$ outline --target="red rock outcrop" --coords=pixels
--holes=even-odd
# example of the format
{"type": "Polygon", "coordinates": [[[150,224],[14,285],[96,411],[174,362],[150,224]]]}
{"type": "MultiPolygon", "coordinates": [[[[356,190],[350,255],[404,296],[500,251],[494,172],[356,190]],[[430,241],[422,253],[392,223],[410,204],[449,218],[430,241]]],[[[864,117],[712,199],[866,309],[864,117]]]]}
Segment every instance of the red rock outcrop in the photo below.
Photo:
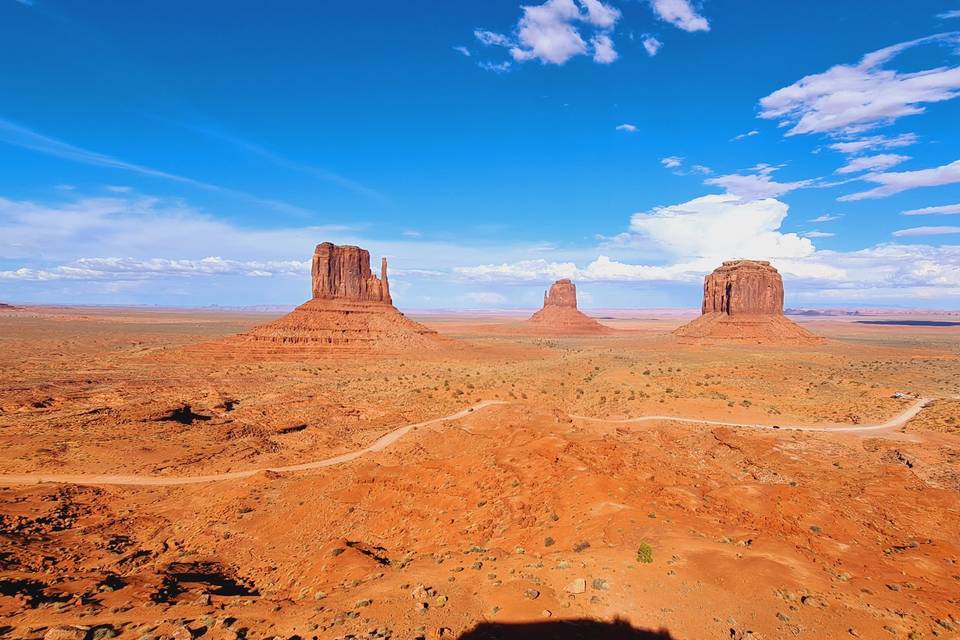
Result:
{"type": "Polygon", "coordinates": [[[317,245],[312,260],[312,299],[276,321],[255,328],[244,337],[259,342],[362,350],[381,349],[428,348],[441,341],[434,331],[409,319],[393,306],[389,288],[386,257],[382,259],[380,278],[371,273],[369,252],[357,246],[338,246],[328,242],[317,245]]]}
{"type": "Polygon", "coordinates": [[[525,328],[536,334],[563,335],[587,335],[608,333],[612,330],[578,310],[576,288],[575,284],[568,279],[562,279],[553,283],[548,292],[544,293],[544,305],[542,309],[534,314],[525,324],[525,328]]]}
{"type": "Polygon", "coordinates": [[[382,257],[381,268],[381,275],[379,279],[371,273],[369,252],[357,246],[338,246],[325,242],[317,246],[313,255],[311,272],[312,278],[312,298],[335,299],[344,299],[392,304],[387,275],[387,259],[382,257]]]}
{"type": "Polygon", "coordinates": [[[782,277],[768,261],[736,260],[725,262],[705,278],[702,308],[702,316],[675,330],[674,334],[681,338],[696,340],[740,341],[763,343],[796,342],[801,343],[817,342],[821,339],[783,316],[784,293],[782,277]]]}

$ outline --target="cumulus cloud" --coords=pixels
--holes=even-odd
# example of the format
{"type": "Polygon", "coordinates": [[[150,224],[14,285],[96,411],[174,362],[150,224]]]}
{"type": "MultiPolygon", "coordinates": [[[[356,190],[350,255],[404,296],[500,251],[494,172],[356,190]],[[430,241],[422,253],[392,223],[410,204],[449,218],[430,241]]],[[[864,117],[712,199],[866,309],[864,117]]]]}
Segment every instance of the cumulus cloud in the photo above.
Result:
{"type": "Polygon", "coordinates": [[[624,131],[630,133],[634,133],[639,129],[635,125],[627,123],[622,123],[614,128],[619,131],[624,131]]]}
{"type": "Polygon", "coordinates": [[[921,45],[936,43],[956,44],[960,39],[960,33],[952,32],[925,37],[884,48],[866,55],[856,65],[840,64],[822,73],[807,76],[787,87],[778,90],[760,100],[760,118],[779,120],[781,127],[789,127],[787,135],[818,133],[856,134],[909,115],[923,113],[927,104],[950,100],[960,94],[960,67],[940,67],[904,73],[883,67],[902,52],[921,45]]]}
{"type": "Polygon", "coordinates": [[[893,236],[898,237],[927,236],[938,235],[945,235],[960,234],[960,226],[924,226],[904,229],[893,232],[893,236]]]}
{"type": "Polygon", "coordinates": [[[843,174],[855,173],[865,171],[878,171],[890,168],[912,158],[909,156],[894,154],[876,154],[878,155],[857,157],[851,160],[844,166],[836,170],[836,173],[843,174]]]}
{"type": "Polygon", "coordinates": [[[960,214],[960,204],[953,204],[949,205],[934,206],[909,210],[902,212],[902,215],[914,216],[915,215],[946,214],[960,214]]]}
{"type": "Polygon", "coordinates": [[[593,37],[591,41],[594,53],[593,58],[594,62],[602,64],[608,64],[614,62],[618,57],[612,40],[607,34],[600,34],[593,37]]]}
{"type": "Polygon", "coordinates": [[[642,41],[642,44],[647,54],[651,57],[655,56],[659,51],[663,44],[659,39],[653,36],[645,36],[642,41]]]}
{"type": "Polygon", "coordinates": [[[881,185],[870,190],[841,196],[838,200],[843,201],[854,201],[868,199],[882,198],[916,188],[937,186],[960,183],[960,159],[949,164],[938,167],[913,171],[876,173],[867,174],[861,179],[881,185]]]}
{"type": "Polygon", "coordinates": [[[482,44],[507,48],[515,61],[522,62],[537,60],[544,64],[563,64],[573,57],[590,53],[596,63],[608,64],[616,60],[618,56],[610,33],[621,16],[619,9],[598,0],[548,0],[541,5],[522,6],[523,13],[511,36],[486,30],[475,30],[474,35],[482,44]],[[589,45],[584,36],[585,32],[589,39],[589,45]]]}
{"type": "Polygon", "coordinates": [[[729,193],[749,200],[753,199],[774,198],[794,190],[814,185],[816,181],[811,179],[789,182],[778,182],[772,179],[772,175],[779,167],[766,164],[759,164],[752,168],[752,173],[746,174],[731,174],[719,176],[705,180],[704,184],[721,187],[729,193]]]}
{"type": "Polygon", "coordinates": [[[709,31],[710,27],[708,20],[699,14],[689,0],[649,0],[655,13],[660,19],[688,32],[709,31]]]}

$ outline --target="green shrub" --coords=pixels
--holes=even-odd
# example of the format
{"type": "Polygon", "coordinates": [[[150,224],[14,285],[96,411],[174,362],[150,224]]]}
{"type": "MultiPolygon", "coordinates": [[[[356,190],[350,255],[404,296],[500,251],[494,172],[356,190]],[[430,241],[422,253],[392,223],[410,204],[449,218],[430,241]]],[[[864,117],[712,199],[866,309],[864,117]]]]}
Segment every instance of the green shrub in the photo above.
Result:
{"type": "Polygon", "coordinates": [[[645,542],[640,544],[637,553],[636,560],[641,563],[648,564],[653,562],[653,554],[652,547],[647,543],[645,542]]]}

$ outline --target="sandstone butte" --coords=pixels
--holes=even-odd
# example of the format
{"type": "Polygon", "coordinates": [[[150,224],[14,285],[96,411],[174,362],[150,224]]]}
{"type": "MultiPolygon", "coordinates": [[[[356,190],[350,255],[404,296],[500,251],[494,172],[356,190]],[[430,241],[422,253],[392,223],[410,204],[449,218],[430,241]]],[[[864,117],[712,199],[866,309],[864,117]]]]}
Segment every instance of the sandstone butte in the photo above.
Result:
{"type": "Polygon", "coordinates": [[[387,260],[383,257],[379,278],[371,272],[369,252],[357,246],[340,246],[327,242],[316,246],[311,265],[312,298],[278,320],[255,328],[243,337],[258,342],[363,350],[372,349],[428,348],[441,340],[434,331],[409,319],[393,306],[387,273],[387,260]]]}
{"type": "Polygon", "coordinates": [[[533,332],[554,335],[588,335],[609,333],[613,331],[580,311],[577,306],[576,286],[570,279],[562,279],[553,283],[548,292],[545,292],[543,307],[527,320],[525,327],[533,332]]]}
{"type": "Polygon", "coordinates": [[[675,330],[673,334],[683,339],[715,341],[736,341],[760,343],[815,343],[823,340],[785,317],[783,313],[784,293],[782,278],[776,269],[766,261],[737,260],[725,262],[705,278],[702,315],[693,321],[675,330]]]}

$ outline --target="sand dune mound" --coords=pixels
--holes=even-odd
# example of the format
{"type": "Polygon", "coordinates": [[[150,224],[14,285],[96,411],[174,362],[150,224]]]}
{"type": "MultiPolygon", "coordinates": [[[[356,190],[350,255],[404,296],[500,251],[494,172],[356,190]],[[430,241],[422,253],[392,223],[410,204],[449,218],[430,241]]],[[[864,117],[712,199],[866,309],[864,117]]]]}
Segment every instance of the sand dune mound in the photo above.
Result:
{"type": "Polygon", "coordinates": [[[568,279],[562,279],[554,282],[549,291],[544,293],[544,307],[524,323],[524,329],[532,333],[548,335],[590,335],[611,333],[613,330],[581,312],[577,307],[576,285],[568,279]]]}
{"type": "Polygon", "coordinates": [[[238,339],[267,346],[298,345],[354,350],[428,348],[439,345],[442,341],[434,331],[409,319],[393,306],[389,290],[386,258],[382,260],[380,278],[371,273],[369,252],[356,246],[337,246],[330,243],[322,243],[316,247],[312,264],[312,290],[313,298],[278,320],[255,328],[238,339]]]}
{"type": "Polygon", "coordinates": [[[726,262],[705,278],[702,314],[699,318],[675,330],[674,335],[682,339],[701,341],[741,341],[761,344],[796,343],[818,343],[822,339],[783,316],[784,295],[782,278],[775,268],[765,261],[738,260],[726,262]]]}

